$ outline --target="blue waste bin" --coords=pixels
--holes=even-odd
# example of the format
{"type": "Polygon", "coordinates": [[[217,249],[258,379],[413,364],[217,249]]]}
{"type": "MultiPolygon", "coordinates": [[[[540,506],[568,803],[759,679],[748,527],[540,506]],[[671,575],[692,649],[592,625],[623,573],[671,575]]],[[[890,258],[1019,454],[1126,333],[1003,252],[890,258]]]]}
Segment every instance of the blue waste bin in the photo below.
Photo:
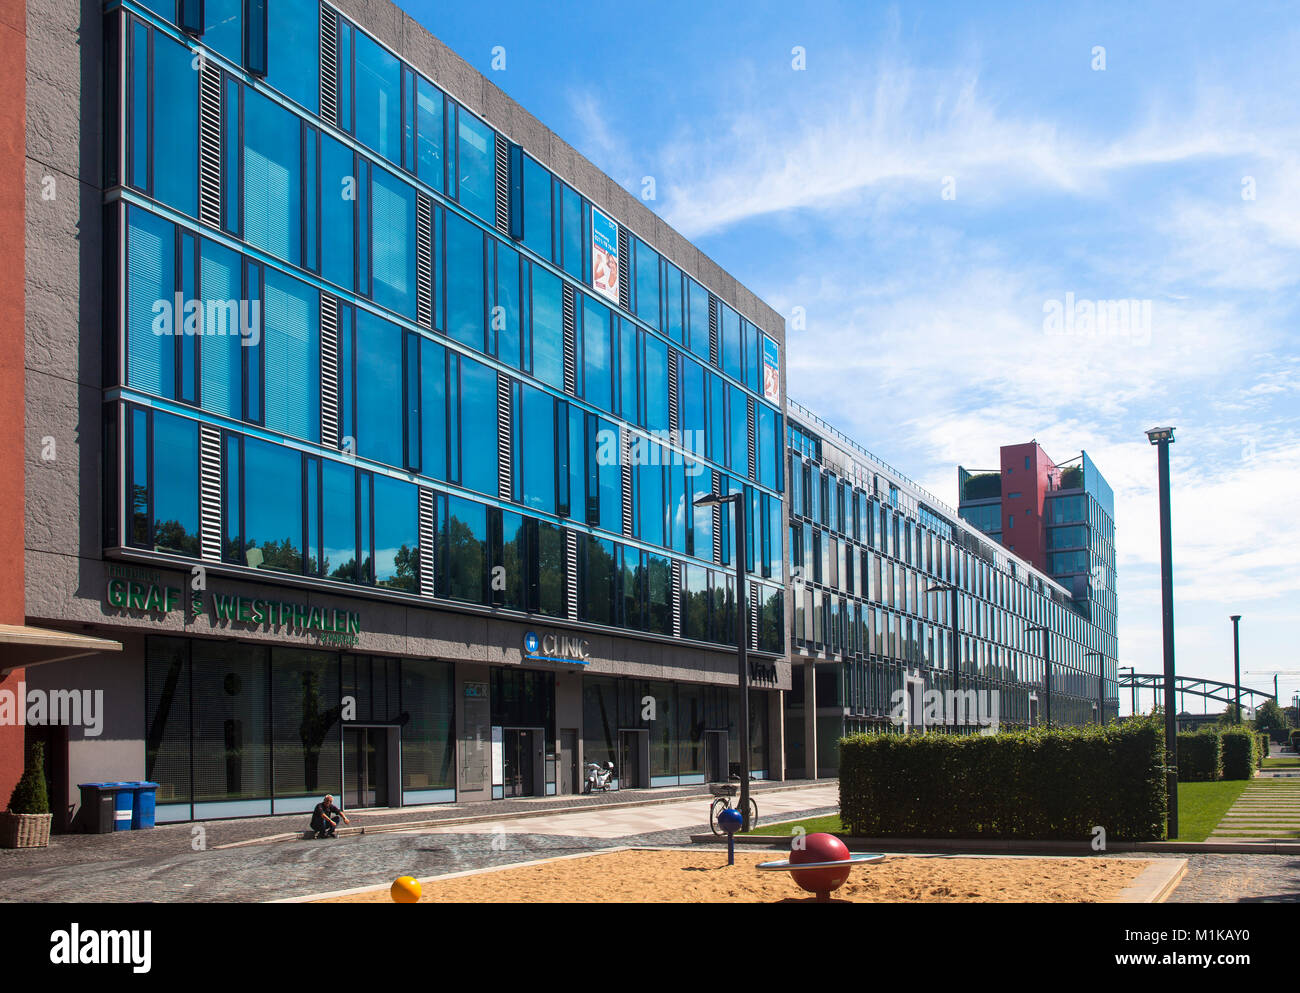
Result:
{"type": "Polygon", "coordinates": [[[132,782],[114,782],[116,783],[105,784],[116,790],[115,809],[115,831],[131,830],[134,813],[136,791],[132,782]]]}
{"type": "Polygon", "coordinates": [[[135,800],[131,825],[131,829],[152,829],[155,825],[156,793],[159,783],[145,781],[138,781],[130,784],[135,795],[135,800]]]}

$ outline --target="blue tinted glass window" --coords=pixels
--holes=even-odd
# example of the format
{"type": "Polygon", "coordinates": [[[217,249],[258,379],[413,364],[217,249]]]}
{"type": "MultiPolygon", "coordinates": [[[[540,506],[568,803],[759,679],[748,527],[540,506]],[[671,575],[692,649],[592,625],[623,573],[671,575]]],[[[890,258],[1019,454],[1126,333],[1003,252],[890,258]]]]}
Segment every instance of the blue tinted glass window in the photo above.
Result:
{"type": "Polygon", "coordinates": [[[418,489],[412,484],[377,474],[373,481],[375,547],[374,552],[374,580],[377,585],[415,593],[418,587],[418,489]]]}
{"type": "Polygon", "coordinates": [[[356,138],[390,161],[400,164],[401,69],[399,60],[362,33],[355,32],[355,98],[356,138]]]}
{"type": "Polygon", "coordinates": [[[455,497],[449,497],[447,501],[447,519],[443,542],[446,565],[445,595],[449,598],[477,603],[485,601],[486,576],[489,565],[487,523],[487,508],[481,504],[455,497]]]}
{"type": "Polygon", "coordinates": [[[319,440],[320,420],[320,394],[319,291],[297,280],[268,268],[265,278],[265,425],[271,429],[312,441],[319,440]]]}
{"type": "Polygon", "coordinates": [[[745,345],[744,380],[747,387],[756,394],[759,390],[762,379],[762,361],[759,332],[756,326],[747,321],[743,321],[745,345]]]}
{"type": "Polygon", "coordinates": [[[636,460],[637,491],[636,496],[638,508],[639,537],[646,542],[659,545],[664,544],[665,495],[663,489],[663,448],[656,443],[637,438],[637,442],[642,448],[642,457],[636,460]]]}
{"type": "Polygon", "coordinates": [[[703,368],[692,359],[682,355],[680,368],[679,397],[680,419],[683,445],[697,454],[704,455],[706,451],[705,381],[703,368]]]}
{"type": "Polygon", "coordinates": [[[666,261],[664,267],[666,329],[672,341],[680,345],[685,343],[685,325],[682,298],[682,276],[680,270],[666,261]]]}
{"type": "Polygon", "coordinates": [[[566,273],[584,283],[589,282],[583,266],[583,217],[581,196],[569,187],[561,185],[561,201],[563,232],[563,268],[566,273]]]}
{"type": "Polygon", "coordinates": [[[394,466],[403,466],[403,426],[402,331],[398,326],[367,312],[358,310],[356,320],[356,436],[357,454],[394,466]]]}
{"type": "Polygon", "coordinates": [[[372,171],[372,246],[373,298],[375,302],[413,320],[416,315],[416,197],[414,189],[383,169],[377,168],[372,171]]]}
{"type": "Polygon", "coordinates": [[[204,238],[200,250],[200,284],[205,317],[201,359],[202,369],[201,400],[204,409],[236,419],[242,416],[242,329],[251,319],[250,305],[242,300],[241,259],[240,254],[204,238]]]}
{"type": "Polygon", "coordinates": [[[154,519],[152,543],[155,550],[176,552],[196,558],[199,554],[198,443],[198,424],[193,421],[156,411],[153,415],[153,503],[154,519]]]}
{"type": "Polygon", "coordinates": [[[631,423],[640,423],[639,405],[640,365],[638,328],[630,321],[619,317],[619,346],[618,367],[620,375],[619,404],[619,415],[631,423]]]}
{"type": "Polygon", "coordinates": [[[652,632],[664,634],[671,633],[672,629],[671,594],[671,565],[668,557],[647,553],[646,583],[647,601],[646,628],[652,632]]]}
{"type": "Polygon", "coordinates": [[[417,173],[420,179],[438,191],[443,190],[444,182],[443,142],[444,138],[444,97],[441,91],[426,80],[417,77],[417,118],[416,122],[417,160],[417,173]]]}
{"type": "Polygon", "coordinates": [[[485,302],[483,233],[479,228],[448,210],[445,223],[446,249],[446,288],[447,330],[450,337],[480,351],[484,350],[484,314],[485,302]]]}
{"type": "Polygon", "coordinates": [[[521,368],[520,303],[520,259],[517,252],[503,244],[496,243],[496,287],[495,306],[490,323],[491,333],[495,339],[497,356],[503,362],[517,369],[521,368]]]}
{"type": "Polygon", "coordinates": [[[531,310],[532,332],[531,344],[533,375],[540,380],[558,389],[563,389],[563,288],[559,278],[538,266],[531,266],[532,302],[531,310]]]}
{"type": "Polygon", "coordinates": [[[321,179],[320,198],[322,235],[321,242],[321,273],[324,278],[348,289],[354,289],[354,230],[355,190],[356,184],[353,152],[335,139],[321,135],[321,179]]]}
{"type": "Polygon", "coordinates": [[[302,509],[302,460],[299,451],[247,437],[244,442],[245,456],[244,470],[246,526],[245,530],[246,564],[257,568],[301,574],[303,532],[302,509]]]}
{"type": "Polygon", "coordinates": [[[447,415],[446,386],[447,366],[445,348],[425,339],[421,344],[421,388],[420,403],[421,425],[421,474],[440,480],[447,480],[447,415]]]}
{"type": "Polygon", "coordinates": [[[249,243],[294,264],[300,264],[301,245],[300,202],[301,195],[300,172],[301,141],[299,120],[291,113],[250,89],[245,88],[244,205],[244,234],[249,243]]]}
{"type": "Polygon", "coordinates": [[[638,239],[634,239],[635,251],[635,313],[657,330],[660,326],[660,260],[658,254],[638,239]]]}
{"type": "Polygon", "coordinates": [[[555,513],[556,477],[555,410],[556,402],[554,396],[524,384],[520,420],[522,475],[521,499],[524,505],[550,513],[555,513]]]}
{"type": "Polygon", "coordinates": [[[623,525],[622,512],[622,474],[621,461],[618,457],[619,427],[613,422],[598,418],[596,444],[596,467],[598,482],[599,526],[608,531],[621,534],[623,525]]]}
{"type": "Polygon", "coordinates": [[[724,381],[719,376],[707,372],[708,390],[708,424],[709,436],[708,457],[718,465],[728,464],[726,458],[726,413],[724,404],[725,388],[724,381]]]}
{"type": "Polygon", "coordinates": [[[240,222],[239,179],[240,143],[239,124],[240,116],[239,112],[241,87],[234,79],[225,79],[223,87],[222,127],[223,131],[222,143],[223,225],[226,230],[238,235],[240,222]]]}
{"type": "Polygon", "coordinates": [[[758,448],[756,463],[759,483],[773,488],[776,484],[776,463],[779,451],[776,424],[776,412],[765,404],[756,403],[756,429],[758,448]]]}
{"type": "Polygon", "coordinates": [[[173,225],[132,205],[128,213],[127,252],[127,381],[129,385],[159,396],[172,397],[175,389],[175,321],[183,315],[175,315],[175,237],[173,225]]]}
{"type": "Polygon", "coordinates": [[[268,70],[266,82],[314,114],[319,110],[319,68],[320,58],[319,23],[321,8],[318,0],[273,0],[267,9],[269,46],[268,70]]]}
{"type": "Polygon", "coordinates": [[[645,406],[646,416],[645,425],[649,430],[667,432],[670,428],[668,397],[668,348],[666,344],[648,334],[645,338],[645,406]]]}
{"type": "Polygon", "coordinates": [[[550,173],[526,155],[523,160],[523,241],[526,246],[547,260],[553,260],[552,249],[552,182],[550,173]]]}
{"type": "Polygon", "coordinates": [[[458,117],[459,202],[472,213],[490,224],[495,223],[496,199],[495,172],[495,136],[492,130],[469,113],[460,110],[458,117]]]}
{"type": "Polygon", "coordinates": [[[357,583],[357,533],[356,470],[351,466],[330,460],[321,460],[322,520],[322,575],[328,578],[357,583]]]}
{"type": "Polygon", "coordinates": [[[739,315],[729,306],[719,302],[719,308],[721,367],[724,372],[741,382],[745,382],[744,367],[744,346],[739,315]]]}
{"type": "Polygon", "coordinates": [[[461,435],[462,485],[469,489],[496,496],[498,488],[497,374],[494,369],[469,359],[461,358],[461,400],[460,415],[461,435]]]}
{"type": "Polygon", "coordinates": [[[197,216],[198,150],[198,73],[192,66],[193,53],[186,47],[155,31],[154,127],[153,138],[154,168],[153,173],[155,198],[191,216],[197,216]]]}
{"type": "Polygon", "coordinates": [[[689,315],[689,348],[702,359],[707,362],[710,356],[708,292],[693,280],[687,278],[689,315]]]}
{"type": "Polygon", "coordinates": [[[242,18],[243,0],[204,0],[204,12],[205,24],[202,42],[237,64],[241,63],[242,47],[242,18]]]}
{"type": "Polygon", "coordinates": [[[693,529],[693,554],[701,558],[712,560],[713,516],[710,508],[698,508],[694,506],[695,499],[712,491],[712,475],[703,463],[687,459],[684,469],[688,494],[687,518],[693,529]]]}
{"type": "Polygon", "coordinates": [[[612,383],[613,361],[611,349],[610,310],[583,294],[581,298],[583,311],[581,348],[583,372],[583,397],[603,410],[613,411],[613,387],[612,383]]]}

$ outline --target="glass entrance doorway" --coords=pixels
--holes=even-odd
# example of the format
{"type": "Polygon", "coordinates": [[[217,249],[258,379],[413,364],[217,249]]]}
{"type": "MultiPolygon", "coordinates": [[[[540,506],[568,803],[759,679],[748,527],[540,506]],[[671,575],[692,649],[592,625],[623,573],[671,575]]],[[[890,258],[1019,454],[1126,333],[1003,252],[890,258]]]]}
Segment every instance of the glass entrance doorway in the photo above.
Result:
{"type": "Polygon", "coordinates": [[[344,781],[343,792],[345,809],[381,806],[389,806],[388,777],[388,729],[379,727],[344,728],[344,781]]]}
{"type": "Polygon", "coordinates": [[[522,797],[536,795],[536,777],[535,752],[541,747],[541,732],[537,729],[517,729],[505,728],[503,732],[503,784],[505,797],[522,797]]]}

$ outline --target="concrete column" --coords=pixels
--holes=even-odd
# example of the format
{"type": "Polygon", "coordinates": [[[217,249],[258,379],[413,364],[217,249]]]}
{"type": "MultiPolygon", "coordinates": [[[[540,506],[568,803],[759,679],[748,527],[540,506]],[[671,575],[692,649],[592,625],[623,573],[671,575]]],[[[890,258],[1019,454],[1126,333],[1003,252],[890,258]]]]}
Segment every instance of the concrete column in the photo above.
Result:
{"type": "Polygon", "coordinates": [[[782,781],[786,780],[784,728],[784,691],[776,690],[768,694],[769,761],[768,775],[769,779],[782,781]]]}
{"type": "Polygon", "coordinates": [[[807,659],[803,667],[804,691],[805,758],[804,779],[818,779],[817,734],[817,708],[814,660],[807,659]]]}

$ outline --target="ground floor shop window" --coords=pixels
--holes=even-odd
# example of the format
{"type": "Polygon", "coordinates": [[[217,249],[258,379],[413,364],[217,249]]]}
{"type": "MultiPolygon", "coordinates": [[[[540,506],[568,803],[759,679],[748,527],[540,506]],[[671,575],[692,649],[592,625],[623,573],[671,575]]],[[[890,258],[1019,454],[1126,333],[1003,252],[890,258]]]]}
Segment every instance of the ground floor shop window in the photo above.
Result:
{"type": "Polygon", "coordinates": [[[396,806],[398,768],[403,803],[447,802],[455,800],[453,668],[449,662],[356,655],[183,638],[151,637],[146,640],[146,779],[158,783],[158,820],[169,821],[309,811],[325,792],[343,796],[344,731],[359,726],[400,746],[400,757],[378,773],[387,781],[380,793],[396,806]]]}

